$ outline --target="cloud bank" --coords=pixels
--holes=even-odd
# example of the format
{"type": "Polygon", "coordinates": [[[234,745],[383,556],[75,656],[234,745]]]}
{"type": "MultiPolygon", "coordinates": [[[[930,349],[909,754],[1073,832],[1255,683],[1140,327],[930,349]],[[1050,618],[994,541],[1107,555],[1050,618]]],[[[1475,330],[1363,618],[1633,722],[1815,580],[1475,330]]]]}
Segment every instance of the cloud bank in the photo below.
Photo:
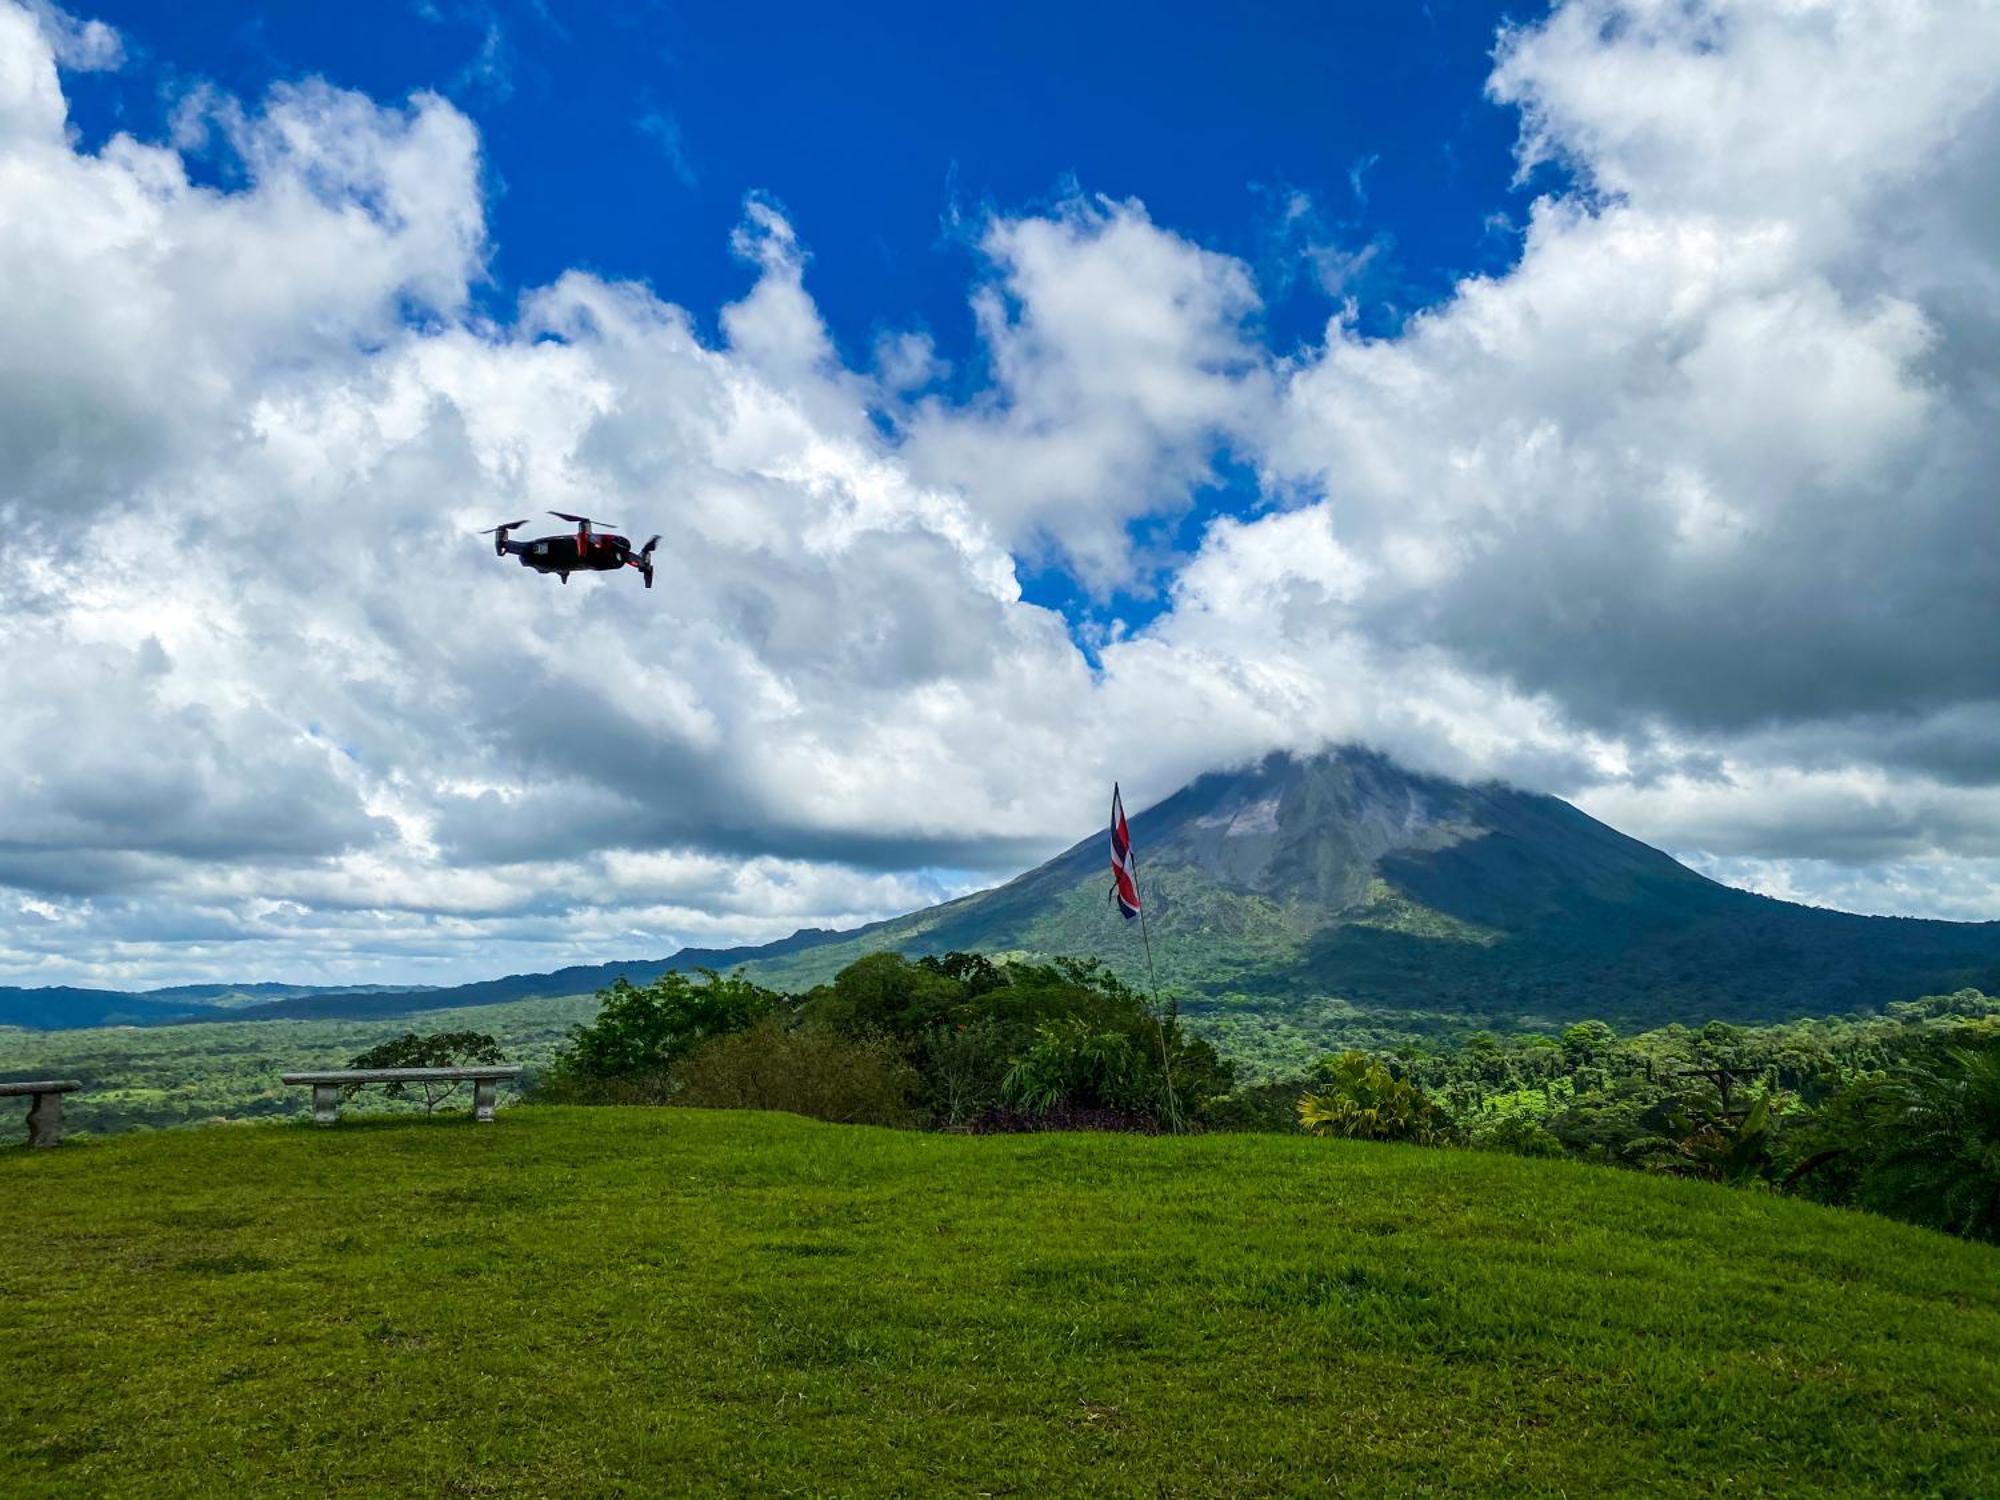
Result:
{"type": "Polygon", "coordinates": [[[1565,186],[1534,199],[1515,267],[1466,281],[1392,337],[1364,337],[1344,311],[1307,350],[1272,349],[1252,268],[1155,223],[1139,202],[1092,196],[983,224],[973,308],[985,379],[949,394],[922,336],[885,337],[866,366],[843,361],[810,294],[809,227],[753,195],[734,243],[746,287],[708,340],[666,290],[569,272],[496,321],[473,310],[489,247],[476,125],[435,95],[380,102],[303,79],[254,102],[190,95],[173,139],[80,149],[68,131],[61,70],[120,63],[109,28],[0,0],[0,738],[0,983],[243,977],[439,979],[776,935],[903,911],[1040,858],[1092,826],[1114,773],[1136,803],[1264,749],[1363,739],[1421,767],[1548,789],[1725,877],[1802,899],[1961,918],[2000,916],[2000,197],[2000,14],[1990,5],[1576,0],[1500,38],[1488,92],[1520,115],[1522,174],[1555,162],[1565,186]],[[566,589],[494,559],[468,533],[556,508],[665,534],[654,592],[583,578],[566,589]],[[1164,609],[1079,645],[1069,621],[1022,598],[1028,568],[1058,568],[1105,601],[1164,577],[1164,609]],[[1210,514],[1224,469],[1255,476],[1249,514],[1210,514]],[[189,169],[205,153],[241,166],[222,190],[189,169]],[[1176,557],[1158,539],[1193,514],[1199,544],[1176,557]]]}

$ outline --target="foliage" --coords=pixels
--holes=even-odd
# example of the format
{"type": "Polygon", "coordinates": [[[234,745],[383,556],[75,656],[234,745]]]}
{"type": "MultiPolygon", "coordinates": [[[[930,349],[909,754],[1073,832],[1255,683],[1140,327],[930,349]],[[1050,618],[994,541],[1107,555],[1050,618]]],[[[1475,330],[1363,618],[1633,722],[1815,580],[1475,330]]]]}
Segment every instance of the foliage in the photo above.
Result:
{"type": "Polygon", "coordinates": [[[781,1110],[831,1122],[908,1127],[921,1119],[911,1102],[921,1081],[894,1043],[883,1037],[851,1038],[820,1025],[788,1026],[768,1015],[743,1030],[709,1039],[674,1068],[674,1103],[694,1107],[781,1110]]]}
{"type": "Polygon", "coordinates": [[[2000,1242],[2000,1037],[1980,1047],[1956,1047],[1919,1059],[1872,1091],[1863,1117],[1869,1127],[1854,1138],[1850,1148],[1865,1164],[1853,1195],[1863,1205],[1961,1235],[2000,1242]]]}
{"type": "Polygon", "coordinates": [[[931,1121],[940,1128],[964,1127],[999,1107],[1010,1066],[1008,1029],[990,1016],[973,1020],[930,1027],[917,1042],[917,1066],[923,1098],[931,1121]]]}
{"type": "MultiPolygon", "coordinates": [[[[412,1031],[378,1044],[349,1059],[346,1067],[359,1070],[437,1068],[503,1063],[504,1055],[494,1037],[468,1029],[420,1034],[412,1031]]],[[[424,1112],[428,1114],[464,1087],[464,1081],[420,1080],[415,1087],[421,1091],[424,1112]]],[[[399,1081],[387,1084],[382,1092],[391,1099],[410,1097],[411,1084],[399,1081]]],[[[365,1085],[351,1084],[343,1087],[343,1095],[350,1101],[365,1085]]]]}
{"type": "MultiPolygon", "coordinates": [[[[1572,1023],[1555,1036],[1469,1033],[1455,1045],[1403,1043],[1380,1054],[1352,1049],[1291,1084],[1302,1127],[1317,1133],[1463,1144],[1528,1156],[1568,1155],[1591,1162],[1803,1195],[1825,1203],[1862,1207],[1971,1237],[2000,1240],[2000,1005],[1976,991],[1963,991],[1891,1007],[1891,1015],[1752,1028],[1713,1021],[1698,1029],[1673,1026],[1622,1039],[1604,1022],[1572,1023]],[[1436,1105],[1438,1120],[1409,1119],[1417,1097],[1436,1105]]],[[[1270,1128],[1268,1102],[1277,1084],[1245,1092],[1235,1123],[1270,1128]]]]}
{"type": "Polygon", "coordinates": [[[702,969],[695,977],[672,971],[641,987],[621,978],[600,992],[596,1019],[572,1029],[567,1047],[556,1057],[539,1090],[548,1099],[570,1102],[665,1102],[673,1090],[672,1067],[705,1041],[744,1029],[773,1011],[782,997],[747,980],[702,969]]]}
{"type": "Polygon", "coordinates": [[[1316,1089],[1300,1096],[1297,1106],[1299,1123],[1308,1133],[1363,1140],[1400,1141],[1423,1145],[1442,1144],[1451,1134],[1449,1118],[1407,1079],[1395,1076],[1385,1065],[1360,1052],[1352,1051],[1330,1060],[1316,1089]]]}
{"type": "Polygon", "coordinates": [[[1656,1169],[1739,1186],[1767,1182],[1774,1164],[1771,1095],[1761,1093],[1740,1117],[1720,1115],[1699,1119],[1686,1110],[1675,1110],[1667,1116],[1670,1132],[1661,1142],[1663,1152],[1648,1163],[1656,1169]]]}
{"type": "Polygon", "coordinates": [[[2000,1252],[1862,1215],[1637,1173],[1581,1172],[1499,1155],[1265,1136],[956,1138],[721,1110],[514,1108],[481,1132],[409,1119],[165,1132],[0,1152],[0,1343],[29,1353],[0,1410],[0,1495],[140,1496],[773,1494],[862,1495],[1992,1495],[2000,1492],[2000,1252]]]}
{"type": "Polygon", "coordinates": [[[1013,1062],[1003,1080],[1002,1092],[1009,1102],[1036,1114],[1065,1105],[1082,1108],[1122,1110],[1151,1105],[1155,1082],[1143,1067],[1133,1037],[1119,1030],[1096,1027],[1076,1016],[1038,1024],[1033,1041],[1013,1062]]]}
{"type": "Polygon", "coordinates": [[[1076,1118],[1127,1120],[1141,1126],[1200,1124],[1233,1088],[1234,1073],[1207,1042],[1191,1037],[1175,1018],[1156,1016],[1137,992],[1097,961],[1058,959],[1042,965],[953,952],[912,960],[891,952],[865,956],[801,999],[800,1014],[848,1036],[884,1036],[893,1040],[920,1075],[922,1100],[932,1124],[957,1127],[987,1119],[1001,1105],[1040,1115],[1068,1110],[1076,1118]]]}

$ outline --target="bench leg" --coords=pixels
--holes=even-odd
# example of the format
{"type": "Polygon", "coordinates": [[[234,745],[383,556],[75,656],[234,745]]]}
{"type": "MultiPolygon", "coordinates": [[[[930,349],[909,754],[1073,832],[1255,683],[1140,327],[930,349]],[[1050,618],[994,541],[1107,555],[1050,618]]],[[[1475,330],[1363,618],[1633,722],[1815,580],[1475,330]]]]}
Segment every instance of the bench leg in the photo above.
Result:
{"type": "Polygon", "coordinates": [[[487,1123],[494,1123],[498,1080],[474,1079],[474,1118],[476,1122],[487,1123]]]}
{"type": "Polygon", "coordinates": [[[339,1086],[331,1084],[313,1084],[312,1109],[314,1123],[323,1126],[330,1126],[336,1123],[339,1100],[339,1086]]]}
{"type": "Polygon", "coordinates": [[[54,1147],[60,1144],[62,1137],[63,1111],[63,1096],[59,1093],[39,1093],[31,1096],[31,1105],[27,1117],[29,1144],[33,1147],[54,1147]]]}

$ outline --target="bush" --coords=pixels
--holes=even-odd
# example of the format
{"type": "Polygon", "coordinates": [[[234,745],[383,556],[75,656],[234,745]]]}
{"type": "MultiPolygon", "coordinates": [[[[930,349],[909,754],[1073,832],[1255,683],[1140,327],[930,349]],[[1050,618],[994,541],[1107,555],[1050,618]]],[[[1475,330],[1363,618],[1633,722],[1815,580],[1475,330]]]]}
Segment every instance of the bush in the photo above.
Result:
{"type": "Polygon", "coordinates": [[[1148,1120],[1176,1128],[1199,1122],[1231,1090],[1233,1071],[1206,1042],[1188,1037],[1173,1019],[1156,1020],[1142,997],[1096,961],[1058,959],[1046,964],[993,960],[977,954],[949,953],[912,961],[894,952],[861,958],[802,1000],[803,1017],[849,1037],[889,1036],[924,1079],[923,1102],[937,1125],[962,1126],[1006,1105],[1040,1116],[1066,1108],[1148,1120]]]}
{"type": "Polygon", "coordinates": [[[1526,1114],[1507,1114],[1495,1112],[1481,1117],[1466,1133],[1466,1144],[1478,1149],[1539,1158],[1555,1158],[1565,1155],[1563,1143],[1535,1118],[1526,1114]]]}
{"type": "Polygon", "coordinates": [[[1006,1101],[1030,1113],[1045,1113],[1060,1106],[1137,1113],[1152,1105],[1157,1075],[1142,1063],[1133,1038],[1122,1031],[1095,1028],[1082,1018],[1070,1017],[1038,1027],[1033,1044],[1017,1059],[1002,1082],[1006,1101]]]}
{"type": "Polygon", "coordinates": [[[569,1040],[540,1082],[538,1095],[554,1102],[613,1103],[665,1103],[672,1093],[674,1064],[710,1039],[743,1030],[773,1010],[781,997],[746,980],[702,969],[699,983],[682,973],[667,973],[646,987],[635,987],[622,977],[600,993],[601,1008],[595,1022],[571,1029],[569,1040]]]}
{"type": "Polygon", "coordinates": [[[1006,1031],[992,1019],[980,1019],[969,1023],[933,1028],[922,1037],[919,1066],[924,1082],[924,1102],[933,1123],[945,1129],[966,1126],[1000,1104],[1005,1080],[1011,1063],[1006,1031]]]}
{"type": "Polygon", "coordinates": [[[1451,1137],[1450,1119],[1414,1084],[1393,1074],[1387,1067],[1360,1051],[1349,1051],[1325,1064],[1323,1084],[1314,1091],[1302,1094],[1297,1105],[1300,1125],[1310,1133],[1357,1139],[1407,1142],[1426,1145],[1447,1143],[1451,1137]]]}
{"type": "Polygon", "coordinates": [[[922,1082],[895,1042],[885,1037],[853,1038],[814,1024],[790,1030],[771,1016],[743,1030],[710,1040],[688,1055],[674,1071],[673,1103],[693,1107],[780,1110],[838,1123],[910,1126],[922,1121],[912,1101],[922,1082]]]}

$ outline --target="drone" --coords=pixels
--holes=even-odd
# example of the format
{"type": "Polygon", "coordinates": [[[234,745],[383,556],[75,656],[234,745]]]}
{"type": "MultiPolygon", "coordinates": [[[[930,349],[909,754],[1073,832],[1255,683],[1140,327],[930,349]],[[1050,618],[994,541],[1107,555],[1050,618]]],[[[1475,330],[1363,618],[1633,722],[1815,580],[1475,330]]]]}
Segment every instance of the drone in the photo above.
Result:
{"type": "Polygon", "coordinates": [[[556,573],[565,585],[572,571],[613,571],[629,565],[641,571],[646,589],[653,586],[654,572],[652,554],[660,538],[656,535],[635,551],[627,537],[607,531],[594,530],[595,523],[586,517],[551,511],[551,515],[576,524],[577,532],[523,541],[510,541],[510,532],[530,523],[524,519],[481,531],[479,535],[493,535],[496,556],[516,555],[522,565],[545,574],[556,573]]]}

